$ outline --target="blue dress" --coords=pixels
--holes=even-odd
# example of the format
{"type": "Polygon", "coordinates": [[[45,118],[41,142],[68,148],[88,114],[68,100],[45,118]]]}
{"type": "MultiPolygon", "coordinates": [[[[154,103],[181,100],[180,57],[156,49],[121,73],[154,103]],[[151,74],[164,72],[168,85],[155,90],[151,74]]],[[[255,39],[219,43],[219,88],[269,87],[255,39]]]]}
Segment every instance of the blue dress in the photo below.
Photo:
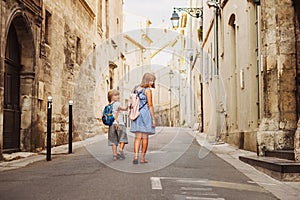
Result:
{"type": "Polygon", "coordinates": [[[152,120],[149,109],[146,96],[145,93],[146,90],[150,90],[150,88],[144,88],[143,87],[142,92],[139,93],[140,103],[140,113],[137,119],[133,120],[131,124],[130,131],[130,132],[135,133],[137,132],[146,133],[150,135],[156,134],[155,133],[155,127],[152,126],[152,120]]]}

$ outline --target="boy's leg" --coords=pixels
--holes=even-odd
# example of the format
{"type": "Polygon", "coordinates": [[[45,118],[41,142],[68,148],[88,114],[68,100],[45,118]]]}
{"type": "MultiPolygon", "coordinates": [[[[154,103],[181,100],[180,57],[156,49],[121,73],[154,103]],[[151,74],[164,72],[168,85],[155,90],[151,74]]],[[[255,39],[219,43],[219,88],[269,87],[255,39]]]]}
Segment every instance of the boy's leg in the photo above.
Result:
{"type": "Polygon", "coordinates": [[[113,157],[114,160],[117,160],[118,157],[117,152],[117,145],[112,145],[113,157]]]}
{"type": "Polygon", "coordinates": [[[119,143],[120,141],[119,155],[121,159],[125,159],[124,150],[125,144],[128,144],[128,139],[126,131],[126,127],[123,125],[119,125],[118,133],[119,143]]]}
{"type": "Polygon", "coordinates": [[[113,125],[109,127],[108,136],[108,143],[111,147],[112,145],[113,159],[116,160],[117,158],[117,152],[118,138],[115,127],[115,125],[113,125]]]}
{"type": "Polygon", "coordinates": [[[125,143],[123,142],[120,143],[119,151],[123,151],[125,146],[125,143]]]}
{"type": "Polygon", "coordinates": [[[119,152],[119,156],[121,159],[125,159],[125,155],[123,149],[124,151],[125,144],[126,143],[122,142],[120,144],[119,152]]]}

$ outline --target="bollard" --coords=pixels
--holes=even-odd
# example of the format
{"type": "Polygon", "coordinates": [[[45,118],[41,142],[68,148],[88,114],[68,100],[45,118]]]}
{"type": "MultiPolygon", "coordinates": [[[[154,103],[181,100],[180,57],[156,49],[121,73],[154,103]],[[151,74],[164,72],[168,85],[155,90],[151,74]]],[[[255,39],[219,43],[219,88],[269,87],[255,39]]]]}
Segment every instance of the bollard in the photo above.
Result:
{"type": "Polygon", "coordinates": [[[71,99],[69,102],[69,154],[72,153],[72,123],[73,125],[72,120],[73,122],[72,117],[72,106],[73,102],[71,99]]]}
{"type": "Polygon", "coordinates": [[[50,96],[48,96],[47,111],[47,147],[46,160],[49,161],[51,160],[51,126],[52,122],[51,124],[52,114],[52,97],[50,96]]]}

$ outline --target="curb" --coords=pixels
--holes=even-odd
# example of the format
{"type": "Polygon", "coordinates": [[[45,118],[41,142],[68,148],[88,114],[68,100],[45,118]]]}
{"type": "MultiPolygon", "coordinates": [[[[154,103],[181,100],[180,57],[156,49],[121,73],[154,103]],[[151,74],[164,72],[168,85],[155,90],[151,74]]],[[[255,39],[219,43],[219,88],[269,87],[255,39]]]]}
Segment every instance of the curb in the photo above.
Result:
{"type": "Polygon", "coordinates": [[[213,144],[209,143],[206,139],[209,134],[203,133],[196,133],[196,139],[199,144],[203,147],[212,152],[220,158],[228,163],[241,172],[249,178],[254,182],[262,187],[271,193],[275,196],[280,199],[289,200],[296,200],[300,199],[300,182],[283,182],[275,179],[269,176],[249,165],[239,160],[239,156],[256,156],[255,152],[246,151],[230,145],[226,143],[218,144],[219,143],[213,144]]]}

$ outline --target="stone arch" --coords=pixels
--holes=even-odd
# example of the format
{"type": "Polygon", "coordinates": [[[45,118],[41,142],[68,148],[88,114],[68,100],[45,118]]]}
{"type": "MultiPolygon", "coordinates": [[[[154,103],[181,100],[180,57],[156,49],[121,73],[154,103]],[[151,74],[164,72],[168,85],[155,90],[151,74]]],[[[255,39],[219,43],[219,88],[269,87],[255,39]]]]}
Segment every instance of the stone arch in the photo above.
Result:
{"type": "Polygon", "coordinates": [[[34,72],[35,68],[35,46],[34,41],[33,32],[30,25],[31,24],[25,13],[19,9],[14,10],[9,18],[6,28],[5,38],[4,43],[5,41],[4,47],[5,49],[7,34],[8,36],[9,27],[13,25],[15,27],[18,39],[20,46],[21,54],[21,58],[22,72],[34,72]]]}
{"type": "MultiPolygon", "coordinates": [[[[11,26],[13,26],[16,32],[18,42],[20,51],[20,62],[19,85],[19,93],[20,119],[20,145],[19,149],[22,151],[32,151],[32,130],[34,97],[35,87],[34,88],[35,76],[35,69],[36,61],[35,52],[34,35],[31,27],[31,23],[22,9],[17,8],[11,12],[11,13],[6,24],[5,34],[2,47],[4,53],[6,48],[9,31],[11,26]]],[[[5,73],[5,68],[3,64],[3,69],[2,69],[5,73]]],[[[4,82],[0,83],[4,86],[4,82]]]]}

